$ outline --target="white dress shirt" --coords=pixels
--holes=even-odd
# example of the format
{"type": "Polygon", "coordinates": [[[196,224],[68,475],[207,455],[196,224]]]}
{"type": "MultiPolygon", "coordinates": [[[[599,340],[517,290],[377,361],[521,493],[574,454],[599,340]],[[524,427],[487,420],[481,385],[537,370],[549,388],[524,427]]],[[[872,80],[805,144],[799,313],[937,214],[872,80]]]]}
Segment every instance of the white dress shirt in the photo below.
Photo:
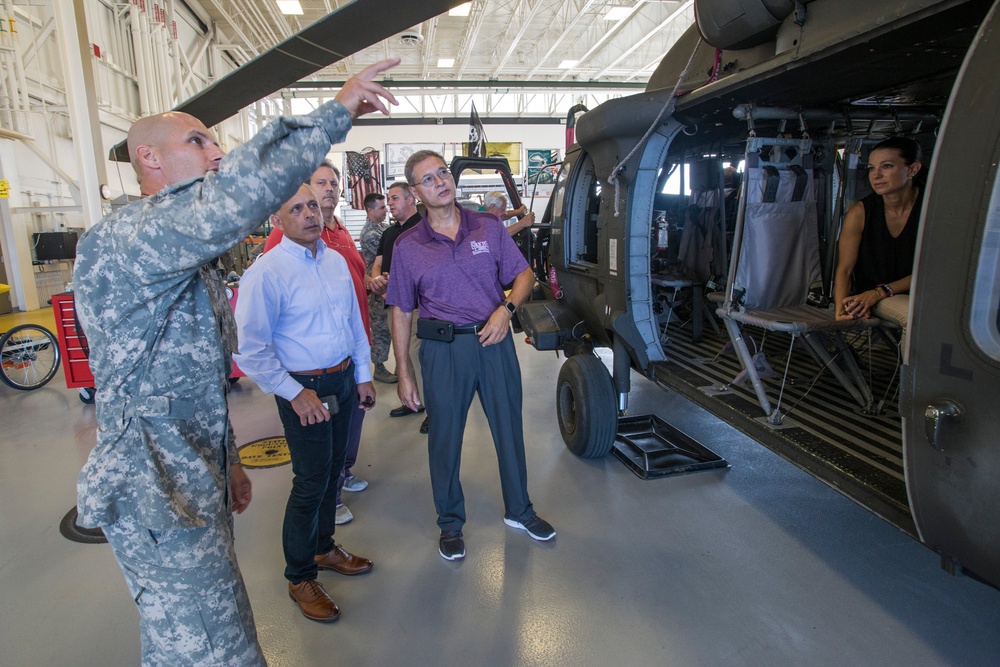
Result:
{"type": "Polygon", "coordinates": [[[321,240],[317,242],[315,259],[310,250],[285,236],[273,250],[260,256],[241,278],[235,315],[239,333],[239,353],[233,356],[241,370],[266,392],[292,401],[303,389],[288,373],[331,367],[352,356],[355,366],[355,381],[359,383],[371,381],[370,347],[347,263],[337,252],[329,251],[321,240]]]}

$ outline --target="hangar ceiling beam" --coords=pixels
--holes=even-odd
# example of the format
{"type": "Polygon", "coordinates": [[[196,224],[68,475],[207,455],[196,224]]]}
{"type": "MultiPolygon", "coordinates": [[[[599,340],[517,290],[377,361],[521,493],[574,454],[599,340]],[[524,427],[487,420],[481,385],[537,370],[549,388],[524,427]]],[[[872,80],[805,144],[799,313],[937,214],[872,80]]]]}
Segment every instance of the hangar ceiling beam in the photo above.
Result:
{"type": "Polygon", "coordinates": [[[507,49],[490,76],[490,78],[494,78],[498,77],[509,59],[519,44],[524,34],[530,26],[538,11],[544,3],[544,0],[536,0],[533,5],[529,5],[529,0],[522,0],[514,12],[515,16],[521,15],[521,24],[516,34],[511,41],[507,49]]]}
{"type": "Polygon", "coordinates": [[[485,16],[485,9],[481,3],[474,2],[472,6],[472,14],[470,21],[471,28],[467,32],[464,40],[459,52],[459,66],[457,78],[462,79],[465,70],[469,62],[471,53],[478,39],[485,16]]]}
{"type": "Polygon", "coordinates": [[[187,70],[187,74],[182,79],[182,88],[187,89],[193,77],[197,77],[203,83],[207,83],[201,75],[196,70],[193,64],[198,62],[202,59],[215,38],[214,26],[209,28],[209,32],[200,37],[198,41],[194,46],[192,58],[177,44],[184,65],[187,70]]]}
{"type": "MultiPolygon", "coordinates": [[[[279,36],[282,39],[286,39],[299,29],[294,27],[289,22],[290,19],[295,19],[296,25],[298,25],[298,21],[296,17],[286,15],[279,11],[276,2],[265,0],[264,5],[267,9],[272,21],[279,29],[281,33],[279,36]]],[[[241,2],[246,2],[257,10],[257,3],[252,0],[241,0],[241,2]]],[[[261,20],[264,25],[268,25],[266,21],[261,16],[261,20]]],[[[276,43],[279,39],[275,39],[276,43]]]]}
{"type": "MultiPolygon", "coordinates": [[[[578,58],[577,67],[583,65],[594,53],[618,34],[629,22],[632,18],[647,1],[642,0],[631,8],[627,16],[618,21],[615,26],[605,32],[583,55],[578,58]]],[[[573,70],[568,70],[559,77],[562,81],[576,72],[573,70]]]]}
{"type": "Polygon", "coordinates": [[[37,32],[31,42],[26,48],[22,57],[23,66],[27,67],[37,55],[38,50],[41,46],[51,35],[55,26],[55,21],[54,17],[50,17],[44,24],[39,32],[37,32]]]}
{"type": "Polygon", "coordinates": [[[538,60],[534,68],[529,71],[526,78],[530,79],[533,75],[534,76],[565,39],[569,36],[576,25],[587,13],[590,8],[596,4],[596,0],[588,0],[585,4],[578,9],[570,3],[564,4],[564,11],[571,13],[571,16],[567,16],[568,21],[565,22],[565,26],[562,32],[556,39],[545,54],[538,60]]]}
{"type": "MultiPolygon", "coordinates": [[[[693,0],[688,0],[657,25],[629,47],[613,61],[592,78],[599,79],[640,48],[648,41],[659,33],[668,26],[674,23],[680,18],[688,18],[688,11],[692,11],[693,0]]],[[[683,26],[677,36],[685,30],[687,26],[683,26]]],[[[658,60],[662,58],[663,54],[658,54],[658,60]]]]}
{"type": "Polygon", "coordinates": [[[252,39],[247,33],[250,31],[256,32],[255,28],[240,15],[232,13],[233,7],[223,0],[209,0],[216,9],[225,19],[229,27],[238,39],[240,39],[248,50],[255,55],[260,54],[262,50],[266,48],[266,43],[257,36],[257,39],[252,39]]]}
{"type": "Polygon", "coordinates": [[[437,29],[438,19],[436,17],[427,22],[427,26],[425,38],[421,45],[422,51],[422,78],[426,79],[429,75],[429,70],[431,62],[433,56],[432,51],[435,45],[435,40],[437,29]]]}

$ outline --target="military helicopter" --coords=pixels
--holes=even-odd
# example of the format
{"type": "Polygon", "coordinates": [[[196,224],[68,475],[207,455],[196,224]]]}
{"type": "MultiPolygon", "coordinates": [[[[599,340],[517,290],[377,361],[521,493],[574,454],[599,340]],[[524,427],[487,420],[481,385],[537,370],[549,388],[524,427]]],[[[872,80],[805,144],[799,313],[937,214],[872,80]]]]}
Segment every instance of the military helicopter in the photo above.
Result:
{"type": "MultiPolygon", "coordinates": [[[[558,420],[567,447],[584,458],[621,452],[632,370],[668,389],[679,392],[940,553],[943,567],[1000,586],[1000,448],[991,426],[1000,386],[1000,179],[1000,94],[994,60],[1000,48],[1000,3],[978,0],[871,2],[867,0],[695,0],[697,22],[665,56],[642,93],[610,101],[582,114],[537,235],[548,248],[533,257],[541,294],[519,310],[520,322],[534,347],[566,354],[556,387],[558,420]],[[903,346],[887,327],[867,322],[840,329],[830,309],[838,232],[845,210],[865,194],[867,152],[880,138],[907,135],[923,146],[927,175],[910,300],[909,331],[903,346]],[[611,372],[595,352],[610,348],[611,372]]],[[[657,475],[655,456],[649,456],[644,475],[657,475]]]]}
{"type": "MultiPolygon", "coordinates": [[[[946,570],[969,573],[1000,587],[1000,530],[993,518],[1000,503],[1000,457],[988,416],[1000,388],[1000,204],[997,165],[1000,155],[1000,91],[994,69],[1000,19],[994,0],[694,0],[698,21],[663,58],[643,93],[610,101],[578,117],[574,144],[562,165],[545,215],[523,247],[538,273],[538,298],[520,308],[519,320],[535,348],[567,354],[556,387],[558,422],[568,448],[582,457],[599,457],[613,450],[643,476],[724,465],[661,423],[649,434],[629,432],[628,395],[633,370],[686,396],[940,553],[946,570]],[[771,317],[752,292],[754,267],[767,269],[760,284],[792,284],[797,317],[805,307],[822,314],[831,297],[838,227],[849,204],[864,195],[867,151],[879,139],[896,133],[916,138],[930,158],[910,300],[909,333],[901,352],[879,340],[887,335],[879,326],[860,331],[811,331],[792,318],[771,317]],[[757,247],[748,199],[790,194],[804,213],[795,229],[757,247]],[[662,439],[682,453],[658,458],[655,448],[662,439]],[[811,259],[802,266],[775,252],[784,249],[811,259]],[[634,444],[655,441],[637,464],[634,444]],[[610,348],[612,373],[594,352],[610,348]]],[[[460,4],[462,0],[435,0],[392,8],[372,31],[353,28],[375,11],[391,6],[383,0],[358,0],[345,5],[176,107],[211,125],[317,69],[460,4]]],[[[113,159],[127,160],[124,142],[112,149],[113,159]]]]}

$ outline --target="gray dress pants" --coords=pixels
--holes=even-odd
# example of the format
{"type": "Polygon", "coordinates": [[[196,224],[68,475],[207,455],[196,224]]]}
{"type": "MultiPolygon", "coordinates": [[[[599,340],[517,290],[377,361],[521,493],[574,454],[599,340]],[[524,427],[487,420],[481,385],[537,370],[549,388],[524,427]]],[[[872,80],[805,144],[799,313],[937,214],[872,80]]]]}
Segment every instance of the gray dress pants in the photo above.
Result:
{"type": "Polygon", "coordinates": [[[508,335],[501,343],[483,347],[476,334],[457,334],[451,343],[423,339],[420,351],[424,397],[430,419],[428,447],[431,483],[439,528],[446,531],[460,530],[466,521],[464,497],[459,477],[461,453],[467,417],[474,394],[478,394],[489,424],[498,458],[500,478],[506,516],[524,522],[535,515],[528,495],[522,421],[522,395],[521,376],[512,336],[508,335]]]}

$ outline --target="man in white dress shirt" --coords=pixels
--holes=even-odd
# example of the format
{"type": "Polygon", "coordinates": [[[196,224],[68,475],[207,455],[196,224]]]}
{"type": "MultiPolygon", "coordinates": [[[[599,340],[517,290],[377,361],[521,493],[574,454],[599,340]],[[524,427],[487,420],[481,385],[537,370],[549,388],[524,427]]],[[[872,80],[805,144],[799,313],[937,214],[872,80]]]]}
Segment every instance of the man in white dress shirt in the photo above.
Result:
{"type": "Polygon", "coordinates": [[[306,184],[271,217],[271,223],[285,234],[278,246],[258,259],[242,277],[236,314],[241,348],[235,358],[243,371],[266,392],[274,394],[290,451],[294,477],[284,519],[283,543],[289,592],[307,618],[323,622],[336,621],[341,612],[317,579],[317,570],[330,569],[347,575],[361,574],[372,569],[372,561],[350,554],[334,542],[337,482],[343,464],[356,401],[367,410],[374,406],[375,394],[370,367],[370,347],[346,261],[320,241],[323,224],[316,195],[306,184]]]}

